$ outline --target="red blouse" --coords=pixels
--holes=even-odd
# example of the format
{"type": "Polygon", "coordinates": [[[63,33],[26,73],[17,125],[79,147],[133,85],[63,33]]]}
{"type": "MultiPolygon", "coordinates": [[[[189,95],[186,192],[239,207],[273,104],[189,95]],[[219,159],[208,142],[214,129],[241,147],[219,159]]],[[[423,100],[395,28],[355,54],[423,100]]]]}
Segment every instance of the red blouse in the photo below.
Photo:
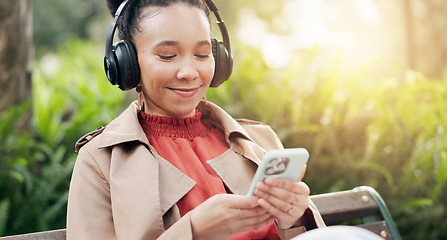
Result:
{"type": "MultiPolygon", "coordinates": [[[[155,149],[160,156],[167,160],[182,172],[194,180],[196,184],[184,197],[177,202],[181,217],[212,196],[218,194],[227,192],[223,182],[213,169],[205,161],[218,157],[230,148],[226,142],[223,132],[206,122],[201,122],[200,119],[202,114],[196,110],[195,116],[191,117],[178,119],[147,114],[141,111],[139,115],[139,121],[150,143],[155,149]]],[[[273,223],[258,230],[235,235],[231,239],[279,239],[275,227],[273,223]]]]}

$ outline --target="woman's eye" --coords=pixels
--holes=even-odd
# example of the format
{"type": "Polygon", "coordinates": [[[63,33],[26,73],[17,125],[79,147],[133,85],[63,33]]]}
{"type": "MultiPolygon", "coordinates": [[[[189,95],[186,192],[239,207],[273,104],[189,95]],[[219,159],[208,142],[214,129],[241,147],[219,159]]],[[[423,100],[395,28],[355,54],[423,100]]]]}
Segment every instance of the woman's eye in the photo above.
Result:
{"type": "Polygon", "coordinates": [[[163,60],[171,60],[175,58],[177,56],[175,55],[171,55],[167,56],[163,55],[159,55],[159,57],[163,60]]]}
{"type": "Polygon", "coordinates": [[[202,59],[206,59],[211,55],[207,54],[207,55],[198,54],[194,56],[198,57],[196,58],[202,59]]]}

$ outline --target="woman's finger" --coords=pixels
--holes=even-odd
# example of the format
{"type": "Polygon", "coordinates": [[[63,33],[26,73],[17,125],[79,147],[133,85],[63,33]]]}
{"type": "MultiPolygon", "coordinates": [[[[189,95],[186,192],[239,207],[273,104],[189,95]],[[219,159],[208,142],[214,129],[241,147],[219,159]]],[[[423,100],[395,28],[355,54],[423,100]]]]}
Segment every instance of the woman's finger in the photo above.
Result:
{"type": "Polygon", "coordinates": [[[275,195],[270,194],[267,192],[256,192],[256,194],[258,194],[262,195],[262,199],[266,200],[267,201],[276,208],[280,209],[284,212],[288,212],[293,208],[291,207],[303,208],[307,208],[308,206],[308,201],[307,203],[308,196],[289,192],[285,193],[288,197],[279,197],[275,195]]]}
{"type": "Polygon", "coordinates": [[[255,207],[257,208],[238,208],[237,210],[240,217],[241,218],[247,218],[254,217],[265,214],[266,212],[266,210],[260,207],[255,207]]]}
{"type": "Polygon", "coordinates": [[[286,180],[280,179],[267,179],[266,182],[259,182],[256,187],[255,192],[255,196],[266,198],[267,195],[271,195],[286,202],[294,203],[298,201],[298,196],[301,195],[308,197],[310,193],[310,191],[308,187],[305,183],[301,182],[294,182],[286,180]]]}
{"type": "Polygon", "coordinates": [[[277,219],[278,225],[282,228],[287,228],[293,225],[304,213],[309,206],[309,199],[310,189],[304,182],[295,182],[288,180],[276,178],[270,178],[257,184],[254,195],[259,197],[258,204],[277,219]]]}

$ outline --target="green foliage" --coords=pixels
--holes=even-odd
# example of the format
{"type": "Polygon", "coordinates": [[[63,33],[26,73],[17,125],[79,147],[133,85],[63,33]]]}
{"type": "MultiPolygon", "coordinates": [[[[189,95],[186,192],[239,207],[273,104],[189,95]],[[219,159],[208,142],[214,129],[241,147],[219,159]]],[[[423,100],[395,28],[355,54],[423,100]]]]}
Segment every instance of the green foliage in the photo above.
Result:
{"type": "Polygon", "coordinates": [[[91,0],[82,0],[84,1],[72,0],[57,1],[47,0],[40,0],[36,1],[32,1],[33,23],[32,29],[33,31],[33,41],[36,48],[36,55],[39,58],[48,51],[53,51],[55,47],[59,47],[64,45],[66,41],[74,37],[84,39],[105,39],[107,22],[112,18],[106,6],[105,1],[91,0]]]}
{"type": "Polygon", "coordinates": [[[102,53],[96,45],[82,41],[69,41],[65,46],[61,48],[53,55],[48,55],[36,64],[33,73],[33,88],[32,107],[30,101],[23,106],[13,107],[0,115],[0,189],[2,193],[0,197],[0,236],[14,234],[61,228],[65,227],[67,197],[70,179],[76,154],[74,150],[74,144],[79,137],[92,130],[107,123],[124,108],[123,101],[125,94],[107,82],[103,69],[102,62],[102,53]],[[33,109],[33,125],[31,131],[25,131],[16,127],[20,121],[21,116],[25,115],[33,109]]]}
{"type": "Polygon", "coordinates": [[[103,58],[103,53],[97,46],[87,42],[78,40],[70,41],[54,55],[44,56],[33,72],[33,86],[34,96],[33,100],[35,127],[40,136],[49,144],[55,144],[61,142],[72,144],[80,137],[80,133],[85,133],[101,125],[105,124],[113,118],[120,107],[125,94],[115,87],[108,83],[102,66],[103,58]],[[48,70],[47,65],[53,66],[48,70]]]}
{"type": "Polygon", "coordinates": [[[256,49],[239,49],[248,53],[238,65],[230,81],[224,84],[224,89],[214,89],[209,92],[208,99],[216,102],[231,112],[232,116],[252,118],[270,124],[279,135],[286,147],[304,147],[309,150],[311,157],[308,164],[307,173],[304,179],[312,189],[312,194],[351,189],[360,185],[367,185],[375,188],[382,195],[392,214],[404,239],[445,239],[447,224],[447,137],[447,113],[444,106],[447,101],[447,79],[439,80],[430,79],[419,73],[410,72],[405,74],[393,69],[377,73],[378,69],[388,69],[375,62],[347,71],[341,67],[341,63],[335,62],[327,69],[312,72],[308,70],[318,54],[318,49],[310,51],[306,57],[285,71],[273,70],[266,67],[262,57],[256,49]]]}

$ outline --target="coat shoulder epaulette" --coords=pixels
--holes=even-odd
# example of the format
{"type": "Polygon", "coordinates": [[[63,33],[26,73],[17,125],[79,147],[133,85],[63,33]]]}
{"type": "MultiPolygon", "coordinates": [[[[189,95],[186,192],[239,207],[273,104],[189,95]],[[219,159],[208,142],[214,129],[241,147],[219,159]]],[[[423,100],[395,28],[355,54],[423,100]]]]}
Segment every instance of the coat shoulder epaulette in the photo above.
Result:
{"type": "Polygon", "coordinates": [[[75,146],[76,152],[78,152],[82,146],[83,146],[90,141],[95,137],[100,134],[104,131],[105,127],[99,127],[93,131],[88,133],[83,136],[76,142],[75,146]]]}

